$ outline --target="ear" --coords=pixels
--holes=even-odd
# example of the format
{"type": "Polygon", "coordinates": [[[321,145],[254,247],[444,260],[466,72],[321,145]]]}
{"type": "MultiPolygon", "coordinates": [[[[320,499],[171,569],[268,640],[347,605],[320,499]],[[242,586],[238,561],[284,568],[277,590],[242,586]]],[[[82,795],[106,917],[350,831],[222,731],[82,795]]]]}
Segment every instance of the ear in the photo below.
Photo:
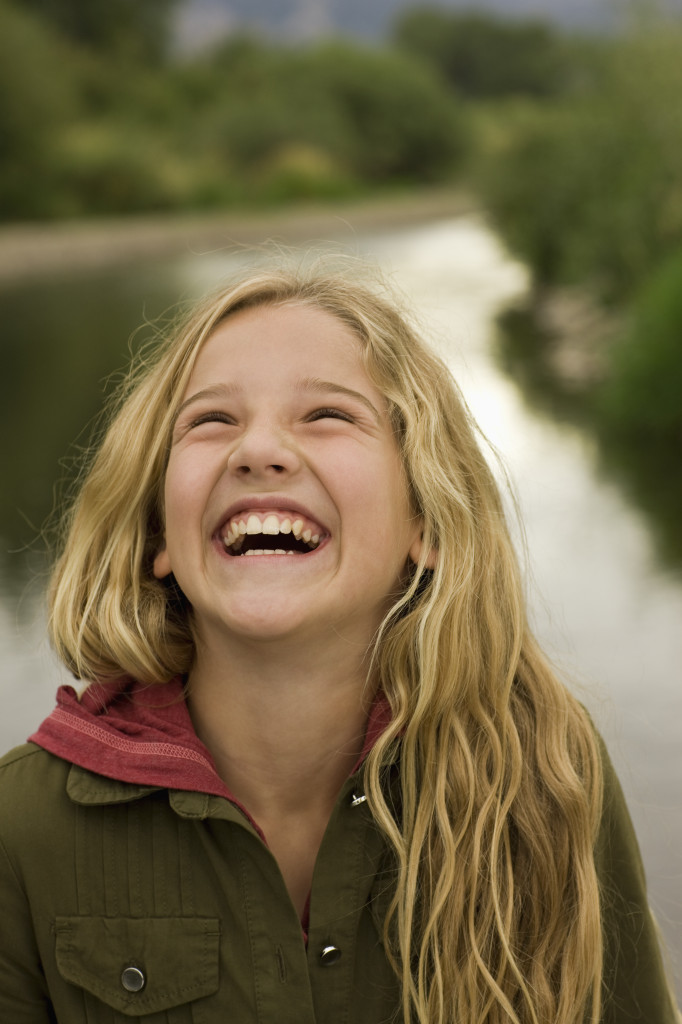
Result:
{"type": "Polygon", "coordinates": [[[158,579],[162,579],[168,576],[172,571],[170,557],[164,540],[162,545],[153,562],[153,574],[158,579]]]}
{"type": "MultiPolygon", "coordinates": [[[[420,558],[424,547],[423,535],[423,531],[420,531],[419,535],[413,542],[409,550],[408,555],[412,562],[418,564],[420,558]]],[[[431,547],[426,556],[425,564],[428,569],[435,570],[438,554],[436,547],[431,547]]]]}

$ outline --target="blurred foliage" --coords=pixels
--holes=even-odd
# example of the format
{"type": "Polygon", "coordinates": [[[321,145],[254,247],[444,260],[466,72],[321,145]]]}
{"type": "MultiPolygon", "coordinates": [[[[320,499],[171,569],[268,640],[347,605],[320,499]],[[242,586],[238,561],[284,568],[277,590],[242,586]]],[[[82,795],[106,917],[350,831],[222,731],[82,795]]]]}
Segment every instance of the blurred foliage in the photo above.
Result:
{"type": "Polygon", "coordinates": [[[406,56],[384,50],[331,42],[300,50],[270,47],[245,37],[231,40],[211,57],[178,71],[189,95],[199,99],[184,130],[200,149],[211,139],[228,167],[268,176],[283,159],[283,153],[308,152],[305,177],[313,183],[317,177],[326,192],[331,182],[343,183],[438,180],[450,173],[463,149],[466,126],[459,108],[433,72],[406,56]]]}
{"type": "Polygon", "coordinates": [[[295,198],[343,196],[370,188],[449,180],[457,170],[467,144],[467,121],[462,106],[434,70],[410,55],[393,50],[332,41],[299,48],[278,46],[255,38],[233,37],[196,58],[162,59],[173,0],[155,0],[143,4],[129,0],[32,0],[0,0],[0,219],[10,220],[209,207],[239,203],[280,202],[295,198]]]}
{"type": "Polygon", "coordinates": [[[73,69],[72,54],[67,44],[56,38],[39,22],[12,5],[0,3],[0,216],[11,216],[15,210],[26,216],[41,216],[44,211],[45,175],[61,131],[66,127],[80,104],[76,75],[73,69]]]}
{"type": "Polygon", "coordinates": [[[161,60],[167,52],[170,36],[170,15],[179,0],[21,0],[22,8],[32,13],[75,43],[98,52],[145,59],[161,60]]]}
{"type": "Polygon", "coordinates": [[[682,446],[682,246],[651,273],[634,301],[630,328],[613,348],[611,359],[611,373],[598,398],[600,412],[606,424],[620,434],[627,434],[648,445],[675,442],[678,452],[682,446]]]}
{"type": "Polygon", "coordinates": [[[592,67],[581,89],[550,103],[519,104],[508,107],[504,128],[480,156],[480,184],[484,197],[515,249],[530,263],[541,286],[588,281],[609,302],[624,302],[664,256],[682,242],[682,55],[682,25],[671,25],[631,34],[593,46],[586,63],[592,67]]]}
{"type": "Polygon", "coordinates": [[[393,37],[399,47],[422,58],[439,70],[460,95],[475,98],[517,95],[546,96],[563,91],[571,76],[571,63],[562,38],[545,22],[538,19],[526,20],[509,19],[475,11],[451,11],[438,6],[419,5],[405,10],[396,21],[393,37]]]}

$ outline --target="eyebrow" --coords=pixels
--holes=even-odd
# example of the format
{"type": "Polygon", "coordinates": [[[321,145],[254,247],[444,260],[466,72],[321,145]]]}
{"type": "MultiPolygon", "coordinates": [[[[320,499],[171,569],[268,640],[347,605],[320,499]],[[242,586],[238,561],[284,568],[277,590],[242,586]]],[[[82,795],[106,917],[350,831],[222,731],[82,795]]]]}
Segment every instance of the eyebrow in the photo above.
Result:
{"type": "Polygon", "coordinates": [[[372,413],[377,422],[381,423],[381,415],[369,399],[361,393],[354,390],[333,382],[326,381],[316,377],[307,377],[297,381],[297,386],[299,390],[316,393],[327,394],[338,394],[360,402],[372,413]]]}
{"type": "MultiPolygon", "coordinates": [[[[339,384],[314,377],[300,378],[296,385],[298,390],[315,393],[341,395],[360,402],[369,410],[378,423],[381,423],[381,415],[370,400],[363,394],[339,384]]],[[[174,415],[172,423],[173,429],[179,417],[186,408],[196,402],[209,398],[222,398],[241,393],[243,389],[234,384],[226,385],[221,384],[205,388],[192,395],[181,404],[174,415]]]]}
{"type": "Polygon", "coordinates": [[[183,411],[192,404],[203,399],[220,398],[228,397],[235,394],[240,393],[242,389],[233,384],[227,385],[220,384],[202,389],[191,396],[182,403],[176,411],[172,420],[172,427],[173,429],[183,411]]]}

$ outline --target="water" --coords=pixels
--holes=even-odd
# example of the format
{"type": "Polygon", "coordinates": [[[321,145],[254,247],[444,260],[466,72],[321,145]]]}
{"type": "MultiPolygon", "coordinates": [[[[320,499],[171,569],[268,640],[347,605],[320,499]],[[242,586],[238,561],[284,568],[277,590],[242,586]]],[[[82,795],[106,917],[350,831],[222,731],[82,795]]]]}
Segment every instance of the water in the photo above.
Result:
{"type": "MultiPolygon", "coordinates": [[[[658,561],[650,526],[603,474],[594,444],[576,428],[546,420],[527,406],[514,384],[498,369],[493,358],[495,313],[527,288],[525,268],[511,260],[485,224],[472,216],[361,237],[348,232],[347,245],[385,268],[409,300],[455,373],[474,414],[512,479],[526,534],[530,604],[536,631],[557,666],[593,714],[608,743],[625,789],[642,845],[652,902],[678,967],[682,952],[682,669],[682,580],[658,561]]],[[[0,649],[5,665],[0,745],[5,748],[23,740],[51,706],[55,685],[64,677],[44,641],[40,547],[35,528],[49,509],[53,484],[65,472],[59,461],[101,403],[104,379],[125,362],[129,334],[147,317],[156,316],[179,297],[189,298],[211,287],[244,257],[214,253],[106,274],[62,275],[0,292],[0,308],[6,333],[3,350],[10,372],[4,376],[0,404],[5,442],[3,485],[12,502],[5,502],[0,518],[4,557],[0,610],[0,649]]]]}

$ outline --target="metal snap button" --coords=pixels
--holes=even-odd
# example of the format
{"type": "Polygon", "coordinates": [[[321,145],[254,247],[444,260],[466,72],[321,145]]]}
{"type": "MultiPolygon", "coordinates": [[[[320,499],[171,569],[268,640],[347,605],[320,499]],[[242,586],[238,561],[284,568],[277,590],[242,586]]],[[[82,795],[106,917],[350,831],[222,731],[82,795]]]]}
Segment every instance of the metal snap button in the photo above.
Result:
{"type": "Polygon", "coordinates": [[[322,966],[331,966],[337,963],[340,959],[342,954],[340,949],[332,945],[327,945],[322,950],[320,954],[320,961],[322,966]]]}
{"type": "Polygon", "coordinates": [[[124,989],[129,992],[134,993],[140,992],[144,987],[146,983],[146,978],[142,970],[133,966],[129,966],[123,969],[121,976],[121,983],[124,989]]]}

